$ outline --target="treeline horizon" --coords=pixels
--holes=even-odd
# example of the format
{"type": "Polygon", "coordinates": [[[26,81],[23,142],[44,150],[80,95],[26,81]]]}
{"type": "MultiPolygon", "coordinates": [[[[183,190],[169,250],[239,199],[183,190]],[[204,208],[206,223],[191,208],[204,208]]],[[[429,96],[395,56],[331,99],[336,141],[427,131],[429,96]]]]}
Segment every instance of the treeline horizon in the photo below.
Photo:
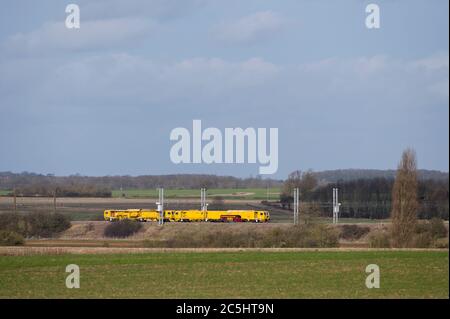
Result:
{"type": "MultiPolygon", "coordinates": [[[[116,190],[121,188],[126,189],[145,189],[161,187],[171,188],[188,189],[200,188],[204,187],[209,188],[255,188],[280,187],[289,178],[283,179],[263,178],[259,175],[255,177],[237,177],[229,175],[201,174],[175,174],[153,175],[139,175],[137,176],[125,175],[90,176],[77,174],[65,176],[59,176],[52,174],[41,174],[30,172],[13,173],[14,172],[0,172],[0,190],[10,190],[33,184],[39,184],[44,185],[53,184],[56,186],[64,185],[85,184],[95,185],[99,187],[112,189],[116,190]]],[[[383,170],[375,169],[338,169],[312,172],[320,184],[331,183],[356,180],[361,179],[384,178],[395,178],[396,170],[392,169],[383,170]]],[[[449,173],[436,170],[418,169],[418,180],[449,180],[449,173]]]]}
{"type": "Polygon", "coordinates": [[[15,191],[16,196],[52,196],[56,193],[57,196],[77,197],[112,197],[112,190],[127,189],[155,189],[159,187],[170,189],[231,188],[264,188],[268,187],[272,188],[281,187],[283,181],[274,179],[264,179],[260,177],[254,177],[242,178],[230,176],[223,176],[200,174],[149,175],[135,176],[110,176],[96,177],[76,175],[66,176],[61,176],[45,175],[25,172],[19,174],[7,172],[5,173],[0,172],[0,190],[6,190],[11,192],[15,191]]]}
{"type": "MultiPolygon", "coordinates": [[[[102,176],[98,177],[77,175],[63,176],[46,175],[26,172],[20,173],[0,172],[0,190],[9,191],[12,196],[14,191],[17,196],[52,196],[56,195],[66,197],[112,197],[112,190],[127,189],[149,189],[161,187],[171,189],[225,188],[229,189],[238,188],[281,188],[287,179],[283,180],[266,178],[264,179],[260,176],[243,178],[231,176],[225,176],[202,174],[143,175],[139,176],[102,176]]],[[[351,181],[363,179],[373,179],[378,178],[395,179],[395,170],[347,169],[316,172],[312,172],[319,185],[326,185],[332,183],[351,181]]],[[[449,181],[449,173],[429,170],[418,170],[419,180],[449,181]]]]}

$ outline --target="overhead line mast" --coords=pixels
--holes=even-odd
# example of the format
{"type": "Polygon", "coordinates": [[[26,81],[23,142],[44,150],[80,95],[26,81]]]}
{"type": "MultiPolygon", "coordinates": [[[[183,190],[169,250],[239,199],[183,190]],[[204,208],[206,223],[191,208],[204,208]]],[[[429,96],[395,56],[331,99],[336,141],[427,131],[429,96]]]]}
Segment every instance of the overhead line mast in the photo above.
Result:
{"type": "Polygon", "coordinates": [[[339,221],[339,212],[341,203],[339,203],[338,194],[338,188],[333,188],[333,224],[337,224],[339,221]]]}
{"type": "Polygon", "coordinates": [[[299,188],[294,188],[294,225],[298,225],[299,223],[299,188]]]}
{"type": "Polygon", "coordinates": [[[155,204],[157,204],[157,206],[159,214],[158,224],[159,226],[163,226],[164,224],[164,188],[158,188],[159,197],[159,201],[155,204]]]}

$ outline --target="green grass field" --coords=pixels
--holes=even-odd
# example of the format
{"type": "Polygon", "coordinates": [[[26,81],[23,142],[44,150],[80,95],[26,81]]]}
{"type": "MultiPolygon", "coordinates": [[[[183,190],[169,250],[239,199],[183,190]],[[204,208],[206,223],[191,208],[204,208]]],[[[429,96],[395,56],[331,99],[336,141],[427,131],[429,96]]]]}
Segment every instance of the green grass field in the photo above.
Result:
{"type": "MultiPolygon", "coordinates": [[[[279,194],[280,190],[277,188],[269,188],[269,195],[266,188],[234,188],[232,189],[208,189],[207,194],[209,196],[219,196],[219,195],[225,199],[257,199],[261,200],[269,198],[269,200],[279,199],[279,194]]],[[[127,197],[137,197],[135,198],[143,197],[158,198],[158,191],[155,189],[129,189],[124,191],[116,190],[112,192],[112,197],[122,197],[122,193],[127,197]]],[[[165,198],[181,198],[200,197],[200,190],[196,189],[165,189],[165,198]]]]}
{"type": "Polygon", "coordinates": [[[57,255],[35,256],[1,256],[0,261],[0,297],[5,298],[448,298],[449,294],[448,252],[377,251],[351,252],[295,252],[184,253],[123,254],[119,255],[57,255]],[[381,289],[369,289],[365,287],[365,266],[373,263],[379,265],[381,273],[381,289]],[[67,289],[65,285],[65,267],[69,264],[76,264],[80,266],[81,278],[81,289],[67,289]]]}

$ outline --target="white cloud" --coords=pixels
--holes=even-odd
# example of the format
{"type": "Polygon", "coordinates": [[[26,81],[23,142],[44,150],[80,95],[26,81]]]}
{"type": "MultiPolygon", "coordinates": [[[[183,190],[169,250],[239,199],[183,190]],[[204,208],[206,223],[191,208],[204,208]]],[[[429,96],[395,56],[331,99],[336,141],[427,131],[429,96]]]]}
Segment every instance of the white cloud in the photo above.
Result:
{"type": "Polygon", "coordinates": [[[440,96],[447,99],[449,98],[449,53],[440,52],[431,56],[421,59],[417,60],[413,62],[409,65],[411,72],[420,72],[423,78],[428,80],[428,83],[426,85],[427,90],[432,94],[440,96]]]}
{"type": "Polygon", "coordinates": [[[150,18],[158,20],[170,19],[186,15],[192,11],[201,7],[207,4],[208,0],[125,0],[98,0],[94,1],[90,0],[80,0],[80,6],[82,9],[83,17],[89,19],[106,19],[124,17],[141,17],[150,18]]]}
{"type": "Polygon", "coordinates": [[[4,96],[13,91],[21,91],[21,96],[29,96],[33,106],[58,105],[62,107],[69,104],[96,108],[117,105],[133,105],[145,108],[160,105],[167,107],[181,105],[198,110],[211,109],[230,99],[241,101],[235,107],[245,108],[246,102],[251,101],[252,105],[261,105],[261,109],[274,107],[286,110],[294,106],[313,112],[338,105],[344,109],[353,110],[363,107],[384,110],[417,108],[424,110],[430,105],[441,105],[448,100],[448,70],[432,68],[425,73],[422,67],[415,67],[422,60],[412,61],[397,60],[386,56],[363,57],[348,59],[331,58],[302,65],[281,66],[257,57],[239,61],[230,61],[219,58],[196,58],[164,63],[136,55],[111,53],[107,54],[74,57],[69,60],[52,60],[44,64],[38,60],[0,64],[0,77],[1,91],[4,96]]]}
{"type": "Polygon", "coordinates": [[[300,84],[302,79],[309,79],[303,86],[321,88],[323,93],[331,93],[339,97],[351,96],[360,97],[365,95],[370,96],[374,99],[391,97],[396,103],[403,104],[399,101],[413,101],[419,98],[423,101],[435,99],[448,99],[448,81],[449,75],[448,52],[415,60],[401,60],[383,55],[343,59],[331,58],[302,65],[298,68],[301,75],[297,80],[300,84]]]}
{"type": "Polygon", "coordinates": [[[440,70],[447,71],[448,73],[449,67],[449,57],[448,53],[439,52],[439,53],[433,55],[429,57],[415,61],[412,64],[413,67],[424,68],[431,71],[436,70],[440,70]]]}
{"type": "Polygon", "coordinates": [[[69,81],[69,87],[76,87],[78,83],[82,83],[84,89],[90,91],[87,96],[114,101],[128,101],[134,103],[169,103],[175,101],[218,97],[225,95],[234,90],[259,87],[275,77],[278,71],[278,67],[260,58],[253,58],[239,62],[232,62],[217,58],[195,58],[167,64],[155,63],[151,60],[126,54],[113,54],[81,60],[75,64],[65,65],[59,68],[53,78],[59,80],[57,84],[53,79],[47,88],[54,91],[54,85],[61,86],[58,92],[63,92],[66,85],[65,81],[69,81]]]}
{"type": "Polygon", "coordinates": [[[114,47],[130,41],[147,34],[156,28],[156,24],[150,21],[138,18],[119,18],[121,19],[98,20],[82,22],[80,29],[69,29],[65,27],[64,21],[58,22],[50,22],[46,23],[39,28],[28,33],[17,33],[7,38],[3,45],[3,49],[7,52],[14,55],[28,55],[36,56],[63,51],[73,51],[102,49],[114,47]]]}
{"type": "Polygon", "coordinates": [[[278,13],[271,11],[260,11],[230,22],[222,23],[214,28],[214,32],[218,38],[226,42],[239,44],[244,43],[253,43],[267,38],[281,30],[285,23],[284,19],[278,13]]]}

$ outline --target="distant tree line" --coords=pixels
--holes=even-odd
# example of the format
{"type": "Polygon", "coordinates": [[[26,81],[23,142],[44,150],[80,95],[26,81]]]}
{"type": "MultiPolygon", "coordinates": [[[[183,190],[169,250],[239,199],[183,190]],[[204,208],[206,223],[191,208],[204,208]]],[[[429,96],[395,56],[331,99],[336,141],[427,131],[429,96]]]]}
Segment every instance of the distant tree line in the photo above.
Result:
{"type": "MultiPolygon", "coordinates": [[[[348,181],[362,179],[384,178],[391,179],[395,179],[397,171],[395,170],[387,170],[365,169],[339,169],[337,170],[330,170],[315,172],[315,175],[319,182],[326,182],[335,183],[339,181],[348,181]]],[[[448,172],[443,172],[434,170],[417,169],[417,176],[419,180],[439,180],[443,181],[448,180],[449,176],[448,172]]]]}
{"type": "Polygon", "coordinates": [[[273,179],[264,179],[260,177],[239,178],[230,176],[204,175],[198,174],[162,175],[132,176],[115,176],[93,177],[77,175],[63,176],[44,175],[25,172],[18,174],[8,172],[4,173],[0,172],[0,190],[11,190],[15,188],[18,195],[31,196],[52,196],[56,188],[59,196],[102,197],[107,197],[111,196],[111,190],[124,189],[149,189],[161,187],[172,189],[198,189],[203,187],[208,188],[264,188],[269,187],[273,188],[282,186],[282,181],[273,179]]]}
{"type": "Polygon", "coordinates": [[[99,197],[106,198],[112,196],[112,191],[107,188],[99,186],[87,184],[83,184],[55,185],[50,183],[48,184],[33,184],[17,187],[7,195],[11,195],[21,196],[30,197],[34,196],[51,197],[55,196],[60,197],[99,197]]]}
{"type": "MultiPolygon", "coordinates": [[[[290,208],[292,201],[293,188],[298,187],[300,191],[300,202],[315,203],[319,208],[321,216],[330,216],[332,197],[332,188],[337,187],[339,190],[339,201],[343,204],[340,208],[340,216],[346,218],[365,218],[376,219],[389,218],[392,204],[392,192],[395,178],[368,178],[345,181],[340,181],[333,183],[320,184],[315,173],[311,172],[298,172],[291,173],[285,182],[280,197],[281,204],[286,208],[290,208]]],[[[429,219],[435,217],[445,219],[449,219],[449,178],[436,180],[428,179],[418,179],[418,218],[422,218],[429,219]]]]}

